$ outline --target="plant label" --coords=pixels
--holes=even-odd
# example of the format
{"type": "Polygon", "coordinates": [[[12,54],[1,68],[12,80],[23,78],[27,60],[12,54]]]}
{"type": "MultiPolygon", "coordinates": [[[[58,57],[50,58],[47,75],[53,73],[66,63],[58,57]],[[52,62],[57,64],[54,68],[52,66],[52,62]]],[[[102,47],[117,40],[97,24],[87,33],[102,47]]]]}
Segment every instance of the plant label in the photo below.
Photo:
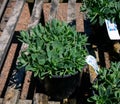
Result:
{"type": "Polygon", "coordinates": [[[92,55],[89,55],[86,57],[86,61],[89,66],[90,76],[90,80],[92,84],[96,78],[98,74],[99,68],[96,60],[92,55]]]}
{"type": "Polygon", "coordinates": [[[106,28],[107,26],[108,35],[111,40],[119,40],[120,38],[120,36],[117,28],[117,24],[109,22],[111,21],[106,19],[105,18],[106,28]]]}

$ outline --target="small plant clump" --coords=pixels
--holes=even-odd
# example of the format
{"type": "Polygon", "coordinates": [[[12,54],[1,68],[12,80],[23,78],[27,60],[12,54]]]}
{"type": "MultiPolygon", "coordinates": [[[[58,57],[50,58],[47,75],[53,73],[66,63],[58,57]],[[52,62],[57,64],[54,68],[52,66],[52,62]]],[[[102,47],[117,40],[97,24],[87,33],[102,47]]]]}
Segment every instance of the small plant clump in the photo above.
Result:
{"type": "Polygon", "coordinates": [[[105,21],[105,19],[107,19],[113,22],[119,23],[120,19],[120,0],[82,0],[82,7],[80,9],[81,11],[86,13],[88,19],[90,19],[90,21],[92,24],[99,23],[101,25],[103,25],[105,21]]]}
{"type": "Polygon", "coordinates": [[[85,47],[87,40],[87,38],[85,34],[81,35],[83,34],[77,33],[77,32],[74,27],[69,26],[66,22],[59,21],[59,20],[54,19],[50,22],[46,23],[45,27],[40,24],[36,26],[29,31],[21,31],[21,35],[19,36],[19,40],[23,43],[28,44],[28,48],[24,51],[21,52],[21,56],[18,59],[18,68],[25,67],[26,70],[30,70],[33,71],[34,75],[34,76],[38,76],[39,78],[44,79],[46,75],[50,77],[54,75],[61,75],[59,76],[67,75],[71,75],[77,72],[82,71],[80,70],[84,67],[85,63],[86,65],[85,58],[87,54],[87,51],[85,47]]]}
{"type": "Polygon", "coordinates": [[[120,62],[115,62],[113,63],[112,61],[111,66],[111,68],[109,69],[104,68],[100,69],[99,74],[97,78],[97,80],[95,83],[94,82],[92,87],[95,92],[92,97],[91,97],[87,100],[90,102],[94,102],[96,104],[120,104],[120,62]]]}

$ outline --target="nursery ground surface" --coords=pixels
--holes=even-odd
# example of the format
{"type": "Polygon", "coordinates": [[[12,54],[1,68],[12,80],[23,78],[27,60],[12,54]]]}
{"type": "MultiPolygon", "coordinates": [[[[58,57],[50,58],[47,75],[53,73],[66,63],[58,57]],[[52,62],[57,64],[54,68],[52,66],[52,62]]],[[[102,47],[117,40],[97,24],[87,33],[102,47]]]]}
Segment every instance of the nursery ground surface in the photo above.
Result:
{"type": "MultiPolygon", "coordinates": [[[[41,101],[41,103],[46,104],[47,100],[48,100],[47,96],[41,94],[37,92],[35,94],[35,92],[36,86],[35,88],[36,83],[34,78],[32,77],[32,73],[28,71],[29,72],[26,72],[25,76],[24,80],[19,83],[16,83],[16,80],[11,80],[14,79],[13,77],[16,73],[17,72],[15,67],[16,63],[16,58],[18,57],[21,47],[21,43],[17,40],[16,36],[19,35],[19,31],[23,30],[27,30],[30,22],[31,10],[34,4],[30,3],[29,4],[26,2],[23,7],[23,9],[17,23],[15,27],[14,34],[9,46],[8,49],[7,53],[4,58],[3,63],[1,66],[0,73],[0,103],[6,104],[7,103],[13,104],[18,101],[17,100],[19,97],[19,104],[24,104],[22,103],[30,104],[33,102],[31,101],[38,102],[37,104],[41,101]],[[18,88],[22,86],[22,90],[18,88]],[[10,87],[8,86],[13,85],[10,87]],[[15,86],[14,84],[15,82],[15,86]],[[17,90],[18,89],[20,90],[17,90]]],[[[7,7],[3,13],[0,24],[0,34],[2,37],[5,28],[6,28],[8,24],[7,24],[15,7],[16,3],[16,0],[10,0],[10,1],[6,3],[7,7]]],[[[78,32],[82,32],[84,31],[83,20],[83,16],[79,11],[80,3],[76,3],[77,10],[76,11],[77,18],[76,19],[77,23],[76,28],[78,32]]],[[[60,12],[57,14],[57,18],[67,21],[67,11],[68,3],[60,3],[58,11],[60,12]]],[[[50,4],[48,3],[44,3],[43,8],[42,16],[40,20],[40,21],[43,25],[47,20],[49,15],[48,15],[50,11],[50,4]]],[[[75,104],[76,101],[72,100],[70,101],[64,100],[66,101],[49,101],[49,104],[62,104],[64,103],[69,104],[66,102],[73,104],[72,101],[75,104]]],[[[82,101],[83,100],[88,96],[88,90],[86,86],[84,90],[80,93],[84,94],[81,96],[84,96],[84,99],[82,97],[81,103],[82,101]]],[[[21,80],[24,76],[19,73],[18,77],[22,77],[20,78],[21,80]]],[[[85,80],[88,76],[89,75],[84,75],[85,80]]],[[[3,1],[0,1],[1,5],[2,7],[3,1]]],[[[2,45],[1,48],[3,48],[2,45]]],[[[21,3],[20,0],[19,2],[21,3]]],[[[74,18],[74,13],[73,16],[74,18]]],[[[71,19],[71,16],[70,17],[71,19]]]]}
{"type": "MultiPolygon", "coordinates": [[[[0,95],[1,99],[8,100],[14,96],[18,97],[20,93],[20,99],[25,100],[29,100],[27,104],[31,104],[31,100],[34,98],[38,100],[37,96],[45,97],[41,95],[40,96],[37,92],[34,96],[35,90],[35,83],[36,85],[35,79],[31,77],[32,75],[32,73],[28,71],[25,76],[24,80],[19,83],[22,85],[17,85],[17,87],[22,86],[22,88],[21,90],[17,92],[17,91],[13,94],[8,92],[7,96],[5,92],[10,91],[8,85],[10,84],[14,82],[12,82],[10,83],[10,80],[16,71],[15,64],[16,66],[16,60],[19,54],[21,47],[21,43],[17,40],[16,36],[19,35],[19,31],[23,30],[27,30],[30,22],[31,11],[33,7],[33,5],[34,4],[25,2],[23,9],[17,23],[15,27],[14,34],[8,49],[7,54],[5,57],[5,60],[3,60],[3,64],[1,65],[0,74],[0,95]]],[[[79,9],[81,4],[79,3],[75,3],[76,7],[76,11],[75,14],[70,12],[70,13],[67,12],[68,4],[69,3],[60,3],[58,7],[57,15],[56,19],[57,18],[61,20],[67,21],[67,19],[76,17],[75,18],[76,30],[79,32],[84,32],[85,30],[83,15],[83,14],[79,12],[79,9]],[[66,16],[69,15],[71,16],[66,16]]],[[[86,99],[89,95],[89,88],[90,84],[89,79],[89,71],[86,69],[84,69],[83,74],[82,81],[83,79],[83,84],[81,87],[82,91],[80,93],[82,94],[76,98],[79,99],[80,97],[81,99],[81,101],[78,101],[78,103],[79,104],[85,104],[86,100],[86,99]],[[87,83],[84,83],[85,82],[87,83]]],[[[8,4],[7,2],[7,7],[3,14],[0,24],[0,36],[1,36],[6,25],[12,13],[13,9],[16,4],[16,0],[9,0],[8,4]]],[[[50,3],[43,3],[43,10],[41,16],[40,21],[43,25],[49,18],[50,8],[51,7],[50,3]]],[[[105,59],[106,66],[109,67],[109,55],[107,52],[103,52],[104,56],[103,59],[105,59]]],[[[96,57],[98,62],[99,62],[99,58],[97,48],[98,47],[94,46],[93,51],[95,51],[96,57]]],[[[52,103],[48,103],[51,104],[61,104],[58,102],[54,102],[52,103]]],[[[0,7],[2,6],[3,0],[0,0],[0,7]]],[[[69,9],[70,11],[74,11],[75,7],[74,9],[69,9]]],[[[77,103],[69,103],[70,104],[77,104],[77,103]]],[[[13,104],[15,103],[11,103],[9,104],[13,104]]],[[[43,103],[41,104],[45,104],[47,103],[43,103]]],[[[64,103],[64,104],[68,104],[68,103],[64,103]]],[[[1,102],[3,101],[1,100],[0,100],[1,102]]],[[[73,1],[75,0],[70,0],[73,1]]],[[[2,48],[1,46],[0,48],[2,48]]],[[[20,102],[22,102],[21,100],[20,102]]],[[[37,102],[36,104],[38,104],[37,102]]],[[[13,86],[14,88],[14,85],[13,86]]],[[[12,92],[12,89],[11,90],[12,92]]]]}

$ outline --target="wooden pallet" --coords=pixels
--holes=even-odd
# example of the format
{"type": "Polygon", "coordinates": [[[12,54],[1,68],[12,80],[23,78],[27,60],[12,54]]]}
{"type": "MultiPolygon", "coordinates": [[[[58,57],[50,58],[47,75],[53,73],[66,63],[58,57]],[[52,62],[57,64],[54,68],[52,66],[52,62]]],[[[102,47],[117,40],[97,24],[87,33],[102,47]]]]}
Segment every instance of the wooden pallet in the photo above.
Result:
{"type": "MultiPolygon", "coordinates": [[[[75,98],[67,99],[68,100],[64,99],[62,101],[58,101],[50,100],[49,96],[46,95],[42,93],[36,91],[36,84],[33,82],[35,81],[32,75],[32,72],[28,71],[24,74],[26,75],[20,78],[22,79],[21,83],[20,88],[16,88],[16,85],[8,85],[11,81],[11,76],[12,76],[17,72],[13,72],[16,71],[15,66],[17,62],[15,57],[19,57],[17,56],[20,55],[21,50],[22,50],[26,49],[27,45],[25,44],[20,45],[20,44],[16,42],[12,42],[17,34],[15,30],[16,27],[20,17],[21,13],[23,10],[24,5],[26,4],[25,0],[10,0],[14,2],[15,2],[11,15],[7,21],[5,26],[0,37],[0,104],[77,104],[77,100],[79,97],[76,100],[75,98]]],[[[51,2],[48,0],[36,0],[32,3],[33,7],[30,19],[30,22],[27,29],[29,29],[33,27],[40,22],[45,22],[49,21],[54,18],[57,18],[64,21],[68,21],[66,22],[71,25],[75,25],[78,32],[84,32],[84,23],[83,14],[79,11],[80,9],[81,3],[75,0],[70,0],[65,3],[61,3],[65,0],[55,0],[51,0],[51,2]],[[61,11],[60,7],[64,7],[65,11],[61,11]]],[[[84,97],[83,98],[82,100],[88,97],[89,95],[88,90],[90,84],[89,79],[89,72],[86,68],[83,72],[82,77],[84,81],[80,83],[83,83],[81,87],[83,90],[81,94],[80,98],[84,97]],[[85,80],[88,85],[84,84],[85,80]]],[[[2,14],[4,13],[5,7],[5,6],[9,0],[4,0],[2,8],[0,12],[2,14]]],[[[1,14],[0,16],[2,18],[3,18],[1,14]]]]}

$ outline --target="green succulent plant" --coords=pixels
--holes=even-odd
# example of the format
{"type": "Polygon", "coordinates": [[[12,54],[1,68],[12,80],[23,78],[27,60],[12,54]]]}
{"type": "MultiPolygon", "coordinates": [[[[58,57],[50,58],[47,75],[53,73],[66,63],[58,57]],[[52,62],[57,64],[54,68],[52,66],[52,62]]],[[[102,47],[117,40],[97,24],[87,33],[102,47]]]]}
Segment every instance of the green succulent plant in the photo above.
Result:
{"type": "Polygon", "coordinates": [[[119,23],[120,19],[120,0],[82,0],[82,7],[80,9],[81,11],[86,13],[87,18],[91,20],[89,21],[93,24],[97,23],[96,22],[100,24],[101,25],[103,25],[105,21],[105,19],[107,19],[113,22],[119,23]]]}
{"type": "Polygon", "coordinates": [[[94,83],[93,83],[92,87],[95,92],[88,100],[90,102],[94,102],[96,104],[120,104],[120,62],[112,62],[111,65],[110,69],[105,68],[101,68],[99,72],[99,74],[97,78],[97,81],[94,83]]]}
{"type": "Polygon", "coordinates": [[[87,54],[87,49],[85,48],[87,40],[87,36],[85,34],[81,34],[76,31],[74,27],[69,26],[66,22],[60,21],[56,19],[53,19],[50,23],[50,21],[45,24],[45,26],[42,26],[40,23],[29,31],[21,31],[21,35],[18,38],[21,42],[27,44],[28,46],[28,48],[24,51],[21,52],[21,56],[19,57],[18,58],[18,66],[19,70],[20,68],[25,66],[25,69],[28,70],[32,71],[34,74],[34,76],[38,76],[39,78],[44,79],[46,75],[47,76],[51,77],[54,75],[58,75],[62,76],[67,75],[71,75],[77,72],[82,71],[80,70],[84,67],[85,63],[86,65],[85,58],[87,54]]]}

